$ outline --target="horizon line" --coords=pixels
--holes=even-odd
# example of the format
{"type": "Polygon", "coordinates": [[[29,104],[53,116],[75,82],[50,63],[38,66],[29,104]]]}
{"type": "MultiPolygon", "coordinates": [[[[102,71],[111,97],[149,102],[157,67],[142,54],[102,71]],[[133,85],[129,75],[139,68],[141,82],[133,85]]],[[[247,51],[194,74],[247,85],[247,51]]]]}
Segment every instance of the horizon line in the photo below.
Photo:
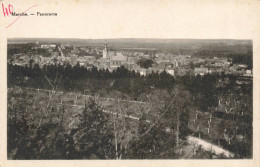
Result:
{"type": "Polygon", "coordinates": [[[206,38],[208,39],[204,38],[158,38],[154,37],[150,38],[130,38],[124,37],[108,38],[76,38],[70,37],[72,38],[62,37],[56,37],[58,38],[52,37],[10,37],[12,38],[7,38],[7,40],[14,39],[68,39],[85,40],[103,40],[108,39],[106,40],[117,39],[148,39],[161,40],[159,39],[164,40],[244,40],[251,41],[254,39],[242,39],[226,38],[206,38]]]}

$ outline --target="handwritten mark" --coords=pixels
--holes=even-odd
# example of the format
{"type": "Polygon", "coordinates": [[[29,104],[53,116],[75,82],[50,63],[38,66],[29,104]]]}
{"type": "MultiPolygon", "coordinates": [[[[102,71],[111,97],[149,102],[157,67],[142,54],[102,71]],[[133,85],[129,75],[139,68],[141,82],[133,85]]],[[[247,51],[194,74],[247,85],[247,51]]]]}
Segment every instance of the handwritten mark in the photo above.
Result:
{"type": "Polygon", "coordinates": [[[13,12],[13,6],[10,4],[9,3],[8,8],[5,8],[3,3],[2,2],[2,6],[4,17],[7,16],[13,12]]]}
{"type": "MultiPolygon", "coordinates": [[[[21,15],[19,16],[11,23],[7,26],[4,28],[8,28],[13,24],[19,19],[20,19],[21,15]]],[[[21,13],[26,13],[28,11],[32,8],[37,6],[39,5],[35,5],[33,6],[32,6],[23,12],[21,13]]]]}

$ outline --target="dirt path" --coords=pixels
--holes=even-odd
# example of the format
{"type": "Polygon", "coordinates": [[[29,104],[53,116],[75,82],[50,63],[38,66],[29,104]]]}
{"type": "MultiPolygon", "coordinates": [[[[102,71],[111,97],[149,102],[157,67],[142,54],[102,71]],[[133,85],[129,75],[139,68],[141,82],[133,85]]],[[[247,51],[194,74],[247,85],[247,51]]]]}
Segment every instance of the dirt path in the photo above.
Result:
{"type": "Polygon", "coordinates": [[[193,136],[188,136],[187,139],[188,142],[192,144],[196,144],[201,146],[204,150],[213,152],[217,155],[221,155],[222,154],[228,158],[230,157],[234,157],[234,154],[229,151],[222,148],[218,146],[213,144],[206,141],[193,136]]]}

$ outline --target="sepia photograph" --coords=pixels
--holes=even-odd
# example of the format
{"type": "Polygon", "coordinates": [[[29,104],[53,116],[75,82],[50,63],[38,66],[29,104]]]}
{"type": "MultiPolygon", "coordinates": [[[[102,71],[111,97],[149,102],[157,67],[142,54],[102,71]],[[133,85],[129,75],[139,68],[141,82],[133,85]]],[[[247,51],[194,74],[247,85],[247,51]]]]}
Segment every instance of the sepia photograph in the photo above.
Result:
{"type": "Polygon", "coordinates": [[[100,39],[93,40],[85,39],[15,39],[8,39],[8,118],[7,135],[8,159],[227,159],[252,159],[253,136],[252,129],[252,91],[253,72],[252,67],[252,40],[211,40],[177,39],[100,39]]]}
{"type": "Polygon", "coordinates": [[[77,166],[105,166],[109,167],[120,166],[150,167],[165,166],[201,167],[212,166],[251,167],[260,165],[260,121],[259,104],[260,94],[260,0],[143,0],[139,1],[131,0],[37,0],[0,0],[1,7],[0,14],[0,125],[0,167],[29,167],[52,166],[58,167],[77,166]]]}

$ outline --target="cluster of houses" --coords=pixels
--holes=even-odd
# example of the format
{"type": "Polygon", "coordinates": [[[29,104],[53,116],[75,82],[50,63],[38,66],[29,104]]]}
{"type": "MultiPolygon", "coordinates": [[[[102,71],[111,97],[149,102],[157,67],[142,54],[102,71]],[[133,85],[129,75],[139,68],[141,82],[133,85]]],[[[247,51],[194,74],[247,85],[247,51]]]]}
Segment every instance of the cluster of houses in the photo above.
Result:
{"type": "Polygon", "coordinates": [[[36,47],[48,50],[51,56],[45,56],[38,54],[17,54],[13,56],[12,61],[13,64],[20,65],[25,66],[23,65],[29,64],[29,60],[33,60],[33,63],[37,63],[41,67],[45,64],[70,64],[74,66],[78,64],[87,68],[90,69],[94,66],[100,69],[107,69],[111,71],[121,66],[125,66],[128,70],[137,72],[141,75],[147,75],[153,72],[156,73],[160,73],[164,71],[173,76],[178,75],[186,75],[187,73],[191,73],[195,75],[204,75],[210,73],[222,73],[239,75],[252,76],[252,71],[248,69],[246,65],[242,64],[233,64],[231,67],[232,60],[228,60],[227,58],[219,58],[215,57],[212,59],[208,58],[204,59],[196,57],[192,57],[189,55],[176,55],[169,53],[144,54],[143,52],[135,52],[132,54],[128,54],[131,52],[123,51],[116,51],[108,48],[106,42],[103,50],[97,49],[96,50],[84,48],[86,52],[95,52],[95,54],[100,54],[100,57],[95,56],[91,55],[79,55],[80,53],[79,49],[73,45],[70,52],[65,54],[64,51],[67,46],[62,45],[50,44],[44,44],[40,45],[37,42],[35,47],[36,47]],[[141,59],[150,59],[154,62],[151,67],[147,68],[142,68],[137,62],[141,59]]]}

